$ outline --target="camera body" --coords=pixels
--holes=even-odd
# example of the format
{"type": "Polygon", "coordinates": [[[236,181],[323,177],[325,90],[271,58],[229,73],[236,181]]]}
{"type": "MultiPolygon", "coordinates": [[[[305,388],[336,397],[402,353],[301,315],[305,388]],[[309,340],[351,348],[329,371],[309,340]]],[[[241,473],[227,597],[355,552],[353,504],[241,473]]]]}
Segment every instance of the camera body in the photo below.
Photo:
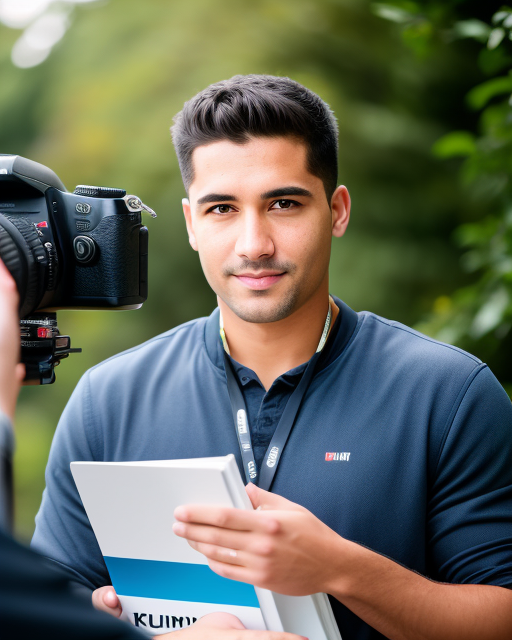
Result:
{"type": "MultiPolygon", "coordinates": [[[[59,335],[54,312],[58,309],[137,309],[147,298],[148,251],[148,229],[142,225],[141,214],[144,208],[153,214],[136,196],[127,196],[125,190],[100,187],[78,186],[73,193],[68,192],[56,174],[45,166],[17,155],[0,155],[0,256],[16,281],[20,297],[20,313],[22,332],[22,354],[27,352],[26,362],[39,361],[36,349],[38,343],[53,339],[54,351],[59,348],[57,342],[60,336],[61,358],[69,353],[69,337],[59,335]]],[[[53,367],[60,358],[54,358],[55,362],[48,362],[42,367],[51,368],[51,380],[37,372],[31,364],[26,377],[40,378],[40,382],[54,382],[53,367]]]]}
{"type": "Polygon", "coordinates": [[[13,273],[22,299],[21,317],[40,309],[85,308],[131,309],[140,307],[147,298],[148,230],[141,222],[141,211],[130,211],[125,200],[126,191],[99,187],[77,187],[74,193],[69,193],[54,172],[42,165],[18,156],[0,155],[0,212],[4,217],[0,225],[8,231],[21,253],[28,246],[36,264],[21,265],[21,272],[28,271],[25,287],[22,282],[24,273],[13,273]]]}

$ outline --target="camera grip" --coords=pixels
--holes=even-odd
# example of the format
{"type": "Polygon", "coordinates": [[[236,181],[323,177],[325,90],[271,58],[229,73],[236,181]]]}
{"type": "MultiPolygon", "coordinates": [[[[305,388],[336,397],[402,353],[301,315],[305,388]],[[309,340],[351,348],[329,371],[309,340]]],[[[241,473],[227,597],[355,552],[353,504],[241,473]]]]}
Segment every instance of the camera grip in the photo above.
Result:
{"type": "MultiPolygon", "coordinates": [[[[131,215],[106,216],[89,235],[95,242],[98,248],[98,259],[89,265],[74,264],[74,274],[72,289],[75,297],[123,298],[135,296],[139,296],[140,252],[141,227],[139,215],[133,219],[131,215]]],[[[147,267],[146,267],[145,279],[147,284],[147,267]]],[[[147,265],[147,240],[146,242],[146,261],[147,265]]]]}

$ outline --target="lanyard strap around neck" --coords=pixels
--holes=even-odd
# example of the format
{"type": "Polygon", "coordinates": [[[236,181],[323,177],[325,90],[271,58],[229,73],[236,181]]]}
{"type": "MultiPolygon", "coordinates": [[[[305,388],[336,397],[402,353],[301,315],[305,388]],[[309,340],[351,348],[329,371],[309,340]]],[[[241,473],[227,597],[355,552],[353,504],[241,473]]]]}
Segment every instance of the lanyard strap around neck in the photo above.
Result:
{"type": "Polygon", "coordinates": [[[332,319],[331,298],[329,304],[329,309],[321,338],[315,354],[311,358],[301,379],[288,401],[266,452],[258,478],[257,470],[248,421],[248,415],[245,401],[231,363],[221,317],[220,322],[221,337],[224,345],[224,360],[228,391],[231,403],[233,417],[243,463],[246,480],[255,484],[265,490],[269,490],[272,484],[283,451],[294,425],[297,414],[313,376],[315,368],[328,336],[332,319]]]}

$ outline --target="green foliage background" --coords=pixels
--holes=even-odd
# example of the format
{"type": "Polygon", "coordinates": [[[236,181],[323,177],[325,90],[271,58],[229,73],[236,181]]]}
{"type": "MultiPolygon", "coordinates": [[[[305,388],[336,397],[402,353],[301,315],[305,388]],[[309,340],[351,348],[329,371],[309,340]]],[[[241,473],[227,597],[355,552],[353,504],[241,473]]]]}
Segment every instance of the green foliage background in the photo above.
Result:
{"type": "MultiPolygon", "coordinates": [[[[511,345],[501,321],[479,335],[453,327],[461,289],[474,305],[463,312],[472,320],[485,302],[477,301],[482,259],[470,274],[461,267],[461,256],[481,238],[483,224],[492,238],[501,219],[497,202],[460,180],[461,161],[454,149],[471,156],[484,126],[472,106],[487,104],[481,88],[471,105],[464,96],[490,78],[481,63],[483,39],[444,37],[457,21],[477,20],[490,25],[494,8],[473,2],[404,3],[377,7],[363,0],[257,0],[247,3],[231,0],[180,2],[114,0],[76,7],[69,32],[42,65],[27,70],[13,67],[9,53],[20,32],[0,26],[0,152],[20,154],[52,167],[71,191],[77,183],[121,187],[138,195],[160,215],[147,223],[150,231],[150,296],[142,310],[131,312],[60,311],[59,326],[83,352],[64,361],[57,371],[57,384],[47,388],[23,388],[17,415],[18,448],[16,461],[17,531],[22,538],[29,538],[44,485],[43,473],[54,428],[71,391],[85,370],[104,359],[187,320],[210,313],[216,302],[202,275],[197,256],[188,246],[180,205],[184,193],[168,131],[173,117],[185,100],[208,84],[241,72],[288,75],[319,93],[335,109],[340,125],[340,181],[349,187],[353,200],[353,218],[347,236],[333,244],[331,291],[357,310],[368,309],[411,325],[419,323],[432,334],[452,328],[451,337],[489,362],[504,385],[512,383],[508,361],[511,345]]],[[[480,174],[483,168],[470,162],[463,171],[480,174]]],[[[506,64],[490,76],[501,75],[510,58],[505,51],[506,64]]],[[[510,151],[504,147],[505,164],[510,162],[510,151]]],[[[503,124],[510,137],[510,121],[503,124]]]]}

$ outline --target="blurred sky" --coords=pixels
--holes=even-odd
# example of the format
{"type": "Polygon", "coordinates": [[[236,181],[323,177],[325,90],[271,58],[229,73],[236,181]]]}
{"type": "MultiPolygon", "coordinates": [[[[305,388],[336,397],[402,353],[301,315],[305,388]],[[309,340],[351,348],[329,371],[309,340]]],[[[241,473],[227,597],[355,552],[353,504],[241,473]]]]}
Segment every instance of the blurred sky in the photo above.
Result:
{"type": "Polygon", "coordinates": [[[62,38],[70,26],[74,5],[94,2],[98,0],[0,0],[0,22],[10,28],[23,30],[12,49],[12,63],[19,68],[27,68],[39,65],[49,56],[53,48],[62,38]]]}

